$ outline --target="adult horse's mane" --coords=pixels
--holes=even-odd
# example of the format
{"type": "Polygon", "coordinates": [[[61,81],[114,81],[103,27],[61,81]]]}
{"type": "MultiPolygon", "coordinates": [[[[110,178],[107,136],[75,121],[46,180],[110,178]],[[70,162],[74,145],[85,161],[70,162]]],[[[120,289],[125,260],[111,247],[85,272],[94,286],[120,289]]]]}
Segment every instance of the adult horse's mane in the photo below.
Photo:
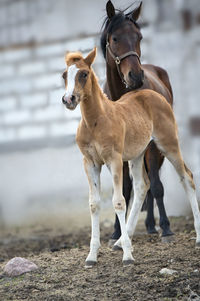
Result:
{"type": "Polygon", "coordinates": [[[140,28],[137,22],[133,20],[132,15],[132,11],[125,13],[130,7],[129,5],[129,7],[123,10],[115,10],[118,12],[110,19],[107,17],[106,17],[102,26],[102,32],[100,42],[101,40],[101,49],[104,56],[105,58],[106,56],[106,39],[108,34],[111,34],[120,27],[122,23],[126,20],[128,20],[134,23],[135,27],[136,26],[139,30],[140,28]]]}

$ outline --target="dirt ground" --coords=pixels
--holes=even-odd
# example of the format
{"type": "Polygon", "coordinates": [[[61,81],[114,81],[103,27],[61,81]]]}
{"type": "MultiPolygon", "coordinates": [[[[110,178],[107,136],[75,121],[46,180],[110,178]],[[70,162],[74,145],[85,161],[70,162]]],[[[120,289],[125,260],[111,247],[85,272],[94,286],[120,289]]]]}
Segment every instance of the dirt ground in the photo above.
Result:
{"type": "Polygon", "coordinates": [[[193,220],[184,218],[171,218],[172,230],[176,233],[175,241],[169,244],[163,243],[158,235],[150,236],[146,234],[143,223],[139,224],[133,240],[135,265],[124,268],[122,264],[122,252],[112,252],[107,246],[108,241],[112,228],[104,225],[101,228],[102,246],[99,255],[99,261],[97,266],[91,269],[84,269],[84,262],[89,249],[90,227],[86,227],[67,234],[61,229],[42,228],[35,226],[25,230],[20,228],[9,230],[0,231],[1,236],[0,243],[0,300],[46,300],[50,301],[65,300],[78,300],[97,301],[116,300],[125,301],[132,300],[136,301],[155,300],[200,300],[200,264],[200,249],[195,249],[193,220]],[[3,268],[7,261],[16,256],[26,257],[36,263],[40,267],[36,271],[12,278],[7,277],[3,272],[3,268]],[[170,276],[164,276],[158,273],[164,267],[178,271],[170,276]]]}

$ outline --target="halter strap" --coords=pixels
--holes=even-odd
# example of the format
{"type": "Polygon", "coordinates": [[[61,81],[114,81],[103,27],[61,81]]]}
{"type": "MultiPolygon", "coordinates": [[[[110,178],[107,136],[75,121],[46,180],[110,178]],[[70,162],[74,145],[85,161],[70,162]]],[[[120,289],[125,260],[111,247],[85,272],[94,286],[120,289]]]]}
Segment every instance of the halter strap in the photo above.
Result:
{"type": "Polygon", "coordinates": [[[122,72],[121,74],[120,65],[121,61],[125,58],[132,55],[137,57],[139,61],[140,65],[141,64],[139,54],[138,56],[137,52],[133,51],[125,52],[127,53],[120,55],[122,56],[115,56],[110,47],[110,44],[108,40],[108,36],[107,35],[106,50],[106,58],[107,56],[107,50],[113,59],[115,61],[118,73],[123,83],[125,84],[126,88],[128,88],[128,84],[127,83],[124,79],[122,72]]]}

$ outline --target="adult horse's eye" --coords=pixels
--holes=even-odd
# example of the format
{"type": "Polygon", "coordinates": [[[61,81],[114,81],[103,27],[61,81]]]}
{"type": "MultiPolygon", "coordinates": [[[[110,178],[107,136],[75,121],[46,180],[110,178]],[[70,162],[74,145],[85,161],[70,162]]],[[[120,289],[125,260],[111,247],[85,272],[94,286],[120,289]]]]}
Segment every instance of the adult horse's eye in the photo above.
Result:
{"type": "Polygon", "coordinates": [[[116,36],[112,37],[112,40],[115,42],[117,42],[117,38],[115,37],[116,36]]]}
{"type": "Polygon", "coordinates": [[[138,37],[140,41],[141,40],[142,40],[143,37],[140,33],[138,37]]]}

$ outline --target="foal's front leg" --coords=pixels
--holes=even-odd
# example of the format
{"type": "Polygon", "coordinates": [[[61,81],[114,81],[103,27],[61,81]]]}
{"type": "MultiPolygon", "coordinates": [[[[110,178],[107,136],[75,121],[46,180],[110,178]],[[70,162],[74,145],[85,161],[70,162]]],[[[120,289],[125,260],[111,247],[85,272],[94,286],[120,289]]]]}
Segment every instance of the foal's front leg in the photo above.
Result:
{"type": "Polygon", "coordinates": [[[89,268],[96,264],[97,262],[97,258],[98,250],[100,246],[100,235],[99,222],[100,200],[100,176],[101,166],[93,164],[95,163],[85,158],[84,159],[84,167],[88,178],[89,186],[89,203],[91,218],[91,226],[92,228],[90,246],[90,251],[87,257],[85,267],[89,268]]]}
{"type": "Polygon", "coordinates": [[[132,245],[127,233],[125,219],[126,209],[126,205],[124,197],[122,193],[122,169],[123,165],[122,158],[120,154],[116,154],[114,160],[111,162],[110,167],[111,172],[113,181],[113,186],[114,190],[113,195],[113,205],[119,221],[121,229],[121,244],[123,251],[123,264],[126,265],[132,264],[134,260],[132,256],[132,245]]]}

